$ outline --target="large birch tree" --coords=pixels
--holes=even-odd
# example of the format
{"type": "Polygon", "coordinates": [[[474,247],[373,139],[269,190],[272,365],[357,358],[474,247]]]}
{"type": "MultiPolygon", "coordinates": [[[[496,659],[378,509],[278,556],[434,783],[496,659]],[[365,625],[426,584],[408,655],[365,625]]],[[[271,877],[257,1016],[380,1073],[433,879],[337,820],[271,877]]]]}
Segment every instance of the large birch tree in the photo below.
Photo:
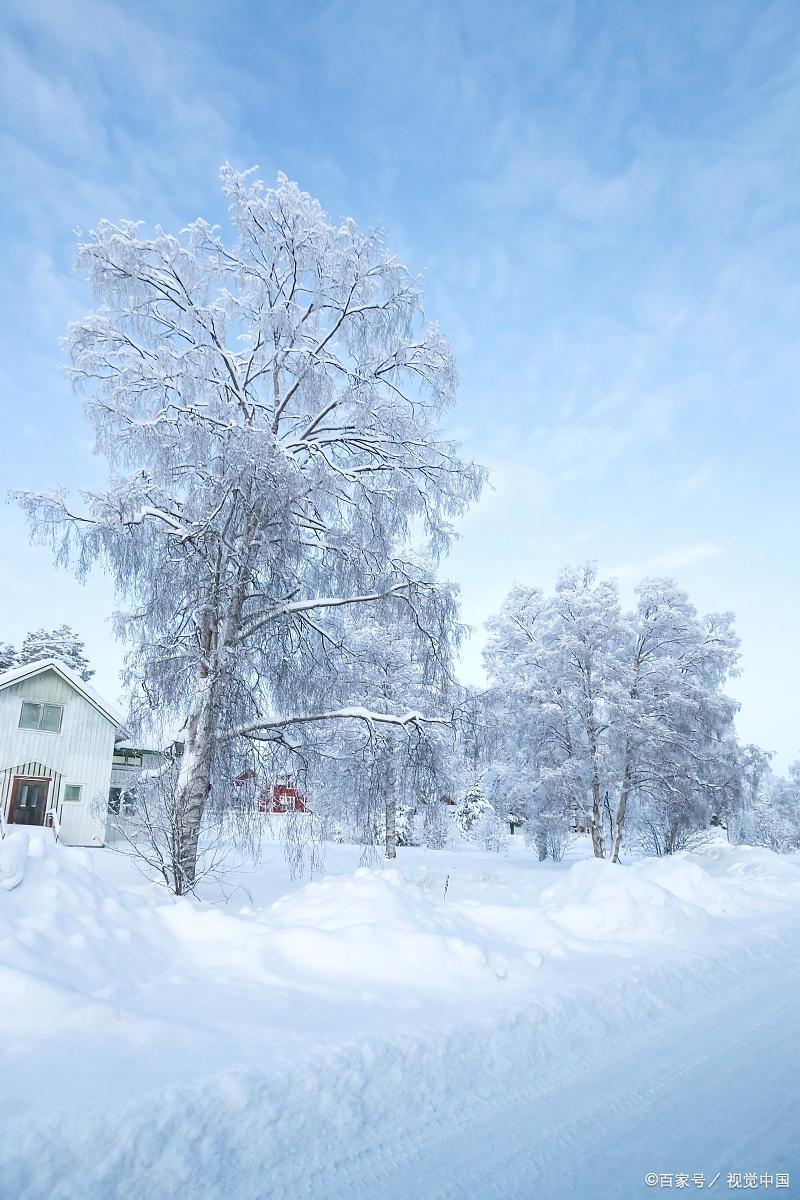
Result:
{"type": "Polygon", "coordinates": [[[451,607],[432,577],[432,566],[452,538],[451,522],[479,493],[483,477],[438,430],[455,396],[456,372],[448,341],[425,318],[419,284],[386,248],[380,232],[361,233],[352,220],[332,224],[318,203],[282,175],[271,189],[226,165],[220,173],[234,232],[230,238],[202,219],[175,236],[159,228],[147,236],[139,223],[102,221],[78,246],[78,262],[99,304],[66,338],[73,378],[109,473],[108,485],[72,501],[63,493],[21,495],[36,536],[54,543],[58,559],[85,575],[94,563],[112,575],[122,604],[117,626],[129,641],[128,676],[134,712],[175,713],[183,748],[177,798],[181,821],[176,890],[192,888],[201,821],[211,796],[222,805],[234,774],[271,748],[294,752],[310,727],[360,720],[367,729],[418,727],[428,714],[399,702],[389,711],[330,704],[330,683],[345,647],[328,620],[341,607],[370,606],[447,639],[451,607]]]}

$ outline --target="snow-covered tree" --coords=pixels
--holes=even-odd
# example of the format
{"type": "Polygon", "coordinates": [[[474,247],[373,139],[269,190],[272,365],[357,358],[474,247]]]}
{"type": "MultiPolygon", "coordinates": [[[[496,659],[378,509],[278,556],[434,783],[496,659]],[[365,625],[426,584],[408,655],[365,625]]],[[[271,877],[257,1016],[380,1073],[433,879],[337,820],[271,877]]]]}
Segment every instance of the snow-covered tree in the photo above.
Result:
{"type": "Polygon", "coordinates": [[[16,657],[16,663],[20,665],[49,658],[58,659],[77,672],[84,681],[91,679],[94,673],[86,657],[84,642],[70,626],[64,624],[52,630],[38,629],[27,634],[16,657]]]}
{"type": "Polygon", "coordinates": [[[177,237],[158,229],[148,237],[137,223],[103,221],[77,251],[100,307],[68,333],[73,377],[111,476],[105,490],[85,492],[77,508],[62,494],[21,495],[37,537],[53,541],[60,561],[72,561],[81,576],[98,560],[114,578],[122,605],[117,627],[131,641],[128,668],[133,717],[174,712],[184,749],[177,786],[183,872],[191,887],[203,812],[226,804],[232,781],[246,768],[270,771],[270,759],[303,750],[323,726],[358,721],[369,731],[421,729],[426,715],[399,700],[391,713],[329,703],[342,652],[330,619],[342,607],[373,606],[436,637],[453,618],[449,599],[432,579],[430,567],[451,541],[451,518],[462,512],[481,489],[482,472],[460,460],[457,447],[437,433],[442,417],[454,399],[456,376],[450,348],[436,327],[426,324],[418,284],[375,233],[363,234],[352,221],[332,225],[317,202],[283,177],[269,190],[227,166],[221,173],[234,231],[232,241],[201,219],[177,237]]]}
{"type": "Polygon", "coordinates": [[[16,649],[12,644],[5,642],[0,642],[0,671],[5,671],[15,665],[16,661],[16,649]]]}
{"type": "Polygon", "coordinates": [[[787,777],[775,776],[768,770],[764,771],[758,781],[758,787],[751,795],[744,814],[739,832],[740,838],[752,844],[766,847],[778,853],[787,853],[800,850],[800,761],[790,765],[787,777]]]}
{"type": "Polygon", "coordinates": [[[416,812],[416,807],[413,802],[406,803],[400,802],[396,805],[395,822],[396,843],[398,847],[417,845],[416,812]]]}
{"type": "Polygon", "coordinates": [[[726,678],[736,669],[738,646],[729,613],[700,618],[684,593],[671,580],[646,580],[639,586],[636,611],[623,614],[614,580],[599,580],[594,566],[563,571],[551,598],[531,588],[516,588],[491,624],[485,663],[493,684],[498,724],[506,731],[497,779],[516,805],[525,797],[528,817],[536,824],[541,814],[589,824],[595,856],[618,860],[630,812],[639,823],[656,822],[667,849],[674,848],[681,831],[709,821],[713,813],[734,802],[738,788],[738,755],[732,727],[737,705],[721,691],[726,678]]]}
{"type": "Polygon", "coordinates": [[[508,825],[490,804],[483,812],[476,822],[472,829],[472,836],[485,850],[496,853],[508,853],[508,825]]]}
{"type": "Polygon", "coordinates": [[[442,849],[447,847],[451,840],[451,820],[449,811],[450,806],[445,803],[440,795],[432,794],[427,796],[421,806],[420,836],[423,845],[431,849],[442,849]]]}
{"type": "Polygon", "coordinates": [[[621,768],[612,857],[618,858],[628,807],[631,801],[643,815],[662,811],[666,853],[678,848],[680,839],[738,803],[740,784],[740,758],[732,726],[738,706],[721,688],[737,667],[739,642],[734,633],[732,613],[715,614],[701,618],[687,596],[670,580],[645,580],[637,589],[639,601],[632,619],[633,641],[622,688],[611,710],[613,732],[619,740],[621,768]]]}
{"type": "Polygon", "coordinates": [[[329,777],[343,777],[339,790],[356,799],[370,826],[380,829],[387,859],[395,858],[397,845],[412,835],[413,815],[424,797],[440,790],[448,781],[455,744],[453,713],[458,691],[452,676],[452,652],[462,632],[456,620],[455,593],[442,585],[439,596],[439,626],[423,628],[402,618],[363,606],[341,611],[336,618],[338,641],[342,648],[330,695],[337,705],[345,708],[357,702],[376,714],[399,716],[410,707],[427,715],[427,720],[410,727],[388,724],[365,735],[359,727],[335,731],[332,753],[326,758],[325,771],[329,777]],[[402,835],[398,828],[398,814],[405,814],[402,835]]]}
{"type": "Polygon", "coordinates": [[[457,801],[454,812],[454,820],[463,835],[469,836],[477,822],[488,812],[494,811],[484,792],[480,776],[475,774],[470,781],[469,785],[457,801]]]}
{"type": "Polygon", "coordinates": [[[535,828],[541,811],[561,812],[565,826],[572,811],[589,812],[595,855],[605,856],[603,831],[610,749],[605,702],[624,673],[622,616],[614,583],[598,581],[595,568],[591,567],[563,571],[551,598],[535,588],[513,588],[499,615],[487,624],[491,635],[484,655],[498,710],[497,721],[505,734],[495,785],[517,812],[524,813],[535,828]]]}

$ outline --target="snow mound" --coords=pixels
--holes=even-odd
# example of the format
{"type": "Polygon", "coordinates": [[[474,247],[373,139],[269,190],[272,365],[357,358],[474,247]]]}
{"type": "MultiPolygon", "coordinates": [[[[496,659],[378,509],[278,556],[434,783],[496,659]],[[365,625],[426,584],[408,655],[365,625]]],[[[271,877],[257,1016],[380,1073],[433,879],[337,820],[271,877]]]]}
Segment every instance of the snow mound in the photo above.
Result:
{"type": "Polygon", "coordinates": [[[698,906],[711,915],[744,917],[798,904],[800,900],[800,870],[795,863],[766,849],[754,847],[717,844],[692,852],[681,852],[665,858],[643,860],[632,867],[640,876],[665,889],[683,901],[698,906]]]}
{"type": "Polygon", "coordinates": [[[165,935],[156,904],[122,892],[94,871],[90,852],[56,844],[47,831],[31,831],[30,836],[13,833],[1,844],[16,864],[17,885],[0,899],[0,967],[4,997],[10,1002],[0,1006],[0,1032],[26,1033],[32,1037],[46,1037],[49,1029],[91,1025],[119,1019],[122,1000],[143,980],[163,972],[174,949],[165,935]]]}
{"type": "Polygon", "coordinates": [[[380,871],[361,868],[351,876],[333,876],[308,885],[276,902],[261,919],[265,941],[264,949],[272,962],[281,961],[287,973],[308,972],[361,983],[402,984],[411,988],[460,989],[466,982],[505,979],[511,971],[526,973],[537,966],[537,958],[520,947],[500,940],[454,906],[435,900],[395,870],[380,871]]]}
{"type": "Polygon", "coordinates": [[[568,934],[582,938],[637,942],[657,942],[703,930],[707,923],[707,914],[692,902],[663,886],[643,872],[603,860],[588,859],[574,864],[559,881],[543,889],[540,896],[541,908],[553,923],[568,934]]]}
{"type": "Polygon", "coordinates": [[[693,852],[683,852],[659,859],[645,859],[625,866],[591,858],[574,864],[557,882],[543,889],[539,896],[541,911],[553,925],[576,938],[628,942],[658,942],[701,933],[709,928],[709,918],[726,917],[744,918],[796,906],[800,901],[800,870],[795,863],[766,849],[718,844],[693,852]]]}
{"type": "Polygon", "coordinates": [[[0,841],[0,888],[10,892],[22,882],[25,872],[25,863],[28,852],[28,840],[27,833],[23,830],[14,830],[0,841]]]}

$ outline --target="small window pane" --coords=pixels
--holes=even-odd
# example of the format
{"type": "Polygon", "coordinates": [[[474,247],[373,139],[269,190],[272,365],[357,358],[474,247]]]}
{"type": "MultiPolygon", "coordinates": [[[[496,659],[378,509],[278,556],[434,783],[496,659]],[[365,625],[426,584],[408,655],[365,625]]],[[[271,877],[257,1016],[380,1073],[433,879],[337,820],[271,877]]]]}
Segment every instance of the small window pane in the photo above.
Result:
{"type": "Polygon", "coordinates": [[[39,729],[40,724],[42,704],[23,700],[19,728],[34,729],[39,729]]]}
{"type": "Polygon", "coordinates": [[[43,730],[53,732],[60,732],[62,719],[62,707],[60,706],[46,704],[42,706],[43,711],[40,728],[43,730]]]}
{"type": "Polygon", "coordinates": [[[64,793],[64,801],[69,802],[79,802],[81,798],[81,785],[69,784],[65,786],[64,793]]]}

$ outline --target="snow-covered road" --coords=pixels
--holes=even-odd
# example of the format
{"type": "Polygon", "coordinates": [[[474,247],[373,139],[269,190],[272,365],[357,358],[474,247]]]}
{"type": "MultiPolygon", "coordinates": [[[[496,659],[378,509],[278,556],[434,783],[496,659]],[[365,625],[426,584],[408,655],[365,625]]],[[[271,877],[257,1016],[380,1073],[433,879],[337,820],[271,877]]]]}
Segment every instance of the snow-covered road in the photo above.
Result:
{"type": "Polygon", "coordinates": [[[470,1097],[454,1098],[453,1106],[421,1143],[405,1138],[399,1129],[394,1151],[386,1162],[379,1153],[363,1163],[361,1186],[332,1187],[326,1195],[405,1200],[415,1194],[429,1200],[533,1200],[630,1200],[677,1189],[696,1194],[702,1176],[706,1190],[730,1194],[728,1174],[758,1176],[760,1194],[800,1196],[800,964],[796,961],[743,979],[718,998],[673,1018],[661,1032],[638,1038],[625,1034],[605,1042],[585,1065],[572,1061],[568,1048],[559,1066],[498,1100],[470,1109],[470,1097]],[[788,1190],[774,1184],[779,1173],[791,1176],[788,1190]],[[648,1175],[659,1175],[658,1183],[645,1182],[648,1175]]]}

